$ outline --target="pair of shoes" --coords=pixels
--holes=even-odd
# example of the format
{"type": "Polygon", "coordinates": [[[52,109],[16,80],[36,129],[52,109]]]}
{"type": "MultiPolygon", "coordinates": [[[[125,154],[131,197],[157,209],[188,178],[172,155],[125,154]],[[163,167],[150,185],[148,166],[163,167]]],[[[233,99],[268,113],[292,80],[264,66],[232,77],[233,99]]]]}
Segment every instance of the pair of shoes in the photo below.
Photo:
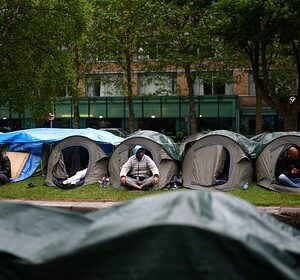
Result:
{"type": "Polygon", "coordinates": [[[33,183],[31,182],[25,187],[28,188],[32,188],[37,186],[33,183]]]}

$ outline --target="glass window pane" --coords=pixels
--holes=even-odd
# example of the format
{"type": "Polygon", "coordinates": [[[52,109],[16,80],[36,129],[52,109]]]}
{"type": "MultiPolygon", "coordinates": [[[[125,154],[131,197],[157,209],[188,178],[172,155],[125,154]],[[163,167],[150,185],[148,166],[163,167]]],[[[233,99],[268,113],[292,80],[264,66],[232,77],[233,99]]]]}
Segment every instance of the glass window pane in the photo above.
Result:
{"type": "Polygon", "coordinates": [[[169,95],[175,95],[176,93],[176,73],[140,73],[138,76],[138,87],[139,95],[156,95],[160,96],[169,95]]]}
{"type": "Polygon", "coordinates": [[[56,104],[55,109],[56,118],[68,118],[72,117],[72,101],[71,99],[67,99],[62,101],[61,102],[56,104]]]}
{"type": "Polygon", "coordinates": [[[97,96],[101,97],[106,96],[122,96],[123,94],[123,74],[121,73],[112,73],[106,74],[108,73],[104,74],[94,75],[88,77],[87,80],[87,95],[90,96],[97,96]]]}
{"type": "Polygon", "coordinates": [[[249,93],[249,95],[253,96],[257,95],[256,94],[255,86],[252,73],[249,72],[248,77],[249,93]]]}
{"type": "Polygon", "coordinates": [[[196,77],[194,83],[194,95],[196,95],[194,96],[203,95],[204,87],[203,82],[203,78],[196,77]]]}
{"type": "Polygon", "coordinates": [[[216,82],[216,80],[213,85],[213,91],[214,95],[224,95],[225,93],[225,82],[220,81],[216,82]]]}

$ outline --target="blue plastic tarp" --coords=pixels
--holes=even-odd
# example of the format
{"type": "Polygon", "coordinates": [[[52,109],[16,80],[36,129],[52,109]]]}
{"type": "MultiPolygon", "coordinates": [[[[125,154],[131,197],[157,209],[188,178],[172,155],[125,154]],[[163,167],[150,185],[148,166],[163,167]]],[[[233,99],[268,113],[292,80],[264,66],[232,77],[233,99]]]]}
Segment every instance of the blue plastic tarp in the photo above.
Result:
{"type": "Polygon", "coordinates": [[[124,139],[109,132],[90,128],[82,129],[71,129],[49,128],[35,128],[33,129],[28,129],[16,131],[0,134],[0,145],[7,145],[9,150],[15,152],[26,152],[30,154],[18,178],[13,181],[14,182],[20,181],[32,176],[39,166],[42,158],[42,152],[43,144],[48,143],[53,143],[58,142],[68,137],[75,136],[82,136],[98,143],[105,153],[109,155],[113,152],[113,147],[123,141],[124,139]]]}
{"type": "Polygon", "coordinates": [[[0,140],[0,144],[23,143],[37,143],[35,142],[49,143],[56,142],[68,137],[77,135],[78,136],[83,136],[97,142],[110,143],[114,145],[119,143],[124,140],[123,138],[115,135],[107,131],[92,129],[93,128],[79,129],[71,129],[49,128],[36,128],[32,129],[28,129],[10,132],[1,134],[0,140]]]}

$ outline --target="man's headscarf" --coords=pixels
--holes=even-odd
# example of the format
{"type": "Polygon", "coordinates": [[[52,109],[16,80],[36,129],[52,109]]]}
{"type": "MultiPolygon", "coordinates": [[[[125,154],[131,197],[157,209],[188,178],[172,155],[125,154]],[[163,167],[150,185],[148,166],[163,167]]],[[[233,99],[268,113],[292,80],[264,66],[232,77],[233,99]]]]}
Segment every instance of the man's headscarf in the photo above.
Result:
{"type": "Polygon", "coordinates": [[[133,150],[133,154],[137,157],[138,152],[141,150],[144,152],[145,149],[140,145],[136,145],[133,150]]]}

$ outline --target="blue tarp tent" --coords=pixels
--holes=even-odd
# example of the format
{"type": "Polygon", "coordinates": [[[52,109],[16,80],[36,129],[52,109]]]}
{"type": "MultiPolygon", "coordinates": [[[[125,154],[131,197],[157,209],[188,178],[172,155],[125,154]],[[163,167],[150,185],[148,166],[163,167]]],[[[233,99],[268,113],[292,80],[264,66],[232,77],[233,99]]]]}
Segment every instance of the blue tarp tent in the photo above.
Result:
{"type": "Polygon", "coordinates": [[[49,144],[58,142],[68,137],[75,136],[83,136],[100,144],[102,149],[104,150],[107,155],[112,154],[113,146],[118,144],[124,139],[106,131],[88,128],[86,129],[71,129],[49,128],[36,128],[34,129],[28,129],[0,134],[0,145],[7,145],[9,151],[16,152],[25,152],[29,153],[29,157],[26,162],[18,178],[13,181],[15,182],[23,180],[31,176],[41,164],[43,144],[49,144]]]}

